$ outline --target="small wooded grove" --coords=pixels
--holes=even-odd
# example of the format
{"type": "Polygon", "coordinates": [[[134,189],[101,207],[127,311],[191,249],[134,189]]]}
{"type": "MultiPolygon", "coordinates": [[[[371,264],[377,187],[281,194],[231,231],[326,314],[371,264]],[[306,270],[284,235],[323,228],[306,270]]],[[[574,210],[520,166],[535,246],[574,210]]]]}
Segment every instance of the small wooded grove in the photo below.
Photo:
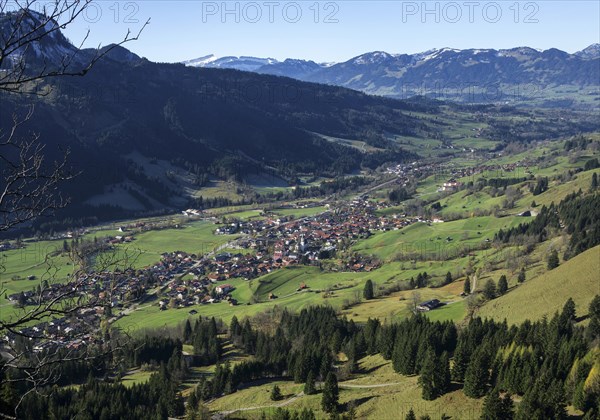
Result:
{"type": "MultiPolygon", "coordinates": [[[[453,322],[434,322],[421,315],[415,315],[400,322],[386,325],[371,318],[362,326],[341,317],[330,307],[311,307],[296,314],[283,310],[272,312],[267,320],[233,318],[227,331],[219,331],[216,320],[200,318],[183,326],[181,339],[194,346],[196,359],[182,356],[182,341],[147,337],[126,350],[129,356],[121,360],[130,365],[149,363],[159,366],[148,382],[128,388],[90,370],[87,380],[76,389],[72,387],[47,388],[47,394],[32,392],[25,397],[18,411],[19,419],[38,419],[41,412],[48,418],[109,419],[160,419],[185,415],[189,418],[202,418],[206,413],[205,401],[231,393],[259,379],[291,379],[298,383],[309,382],[311,390],[315,383],[335,381],[335,389],[327,391],[327,409],[333,416],[348,415],[337,401],[337,380],[344,380],[350,373],[358,371],[358,360],[366,355],[380,354],[389,361],[398,375],[418,375],[423,398],[430,401],[459,388],[470,398],[485,398],[482,419],[559,419],[567,417],[566,406],[571,405],[584,412],[586,419],[596,419],[600,411],[600,296],[595,296],[589,308],[587,327],[578,326],[574,303],[569,298],[561,312],[536,322],[527,321],[516,327],[506,323],[476,318],[460,330],[453,322]],[[192,391],[185,406],[179,389],[190,363],[210,364],[217,363],[214,375],[202,377],[192,391]],[[252,358],[232,366],[227,361],[221,363],[225,339],[252,358]],[[347,357],[347,362],[338,361],[337,356],[342,351],[347,357]],[[512,403],[518,396],[519,404],[512,403]]],[[[5,381],[2,387],[2,408],[16,401],[16,390],[5,381]]],[[[315,418],[311,411],[297,412],[290,409],[275,415],[284,418],[315,418]]]]}
{"type": "Polygon", "coordinates": [[[495,236],[496,241],[509,244],[522,242],[527,238],[532,238],[537,242],[542,242],[553,236],[553,232],[557,232],[562,228],[570,236],[569,243],[563,259],[566,260],[588,249],[600,244],[600,194],[596,191],[586,195],[581,190],[568,195],[556,206],[553,202],[548,206],[543,206],[538,214],[531,222],[522,224],[505,230],[500,229],[495,236]]]}

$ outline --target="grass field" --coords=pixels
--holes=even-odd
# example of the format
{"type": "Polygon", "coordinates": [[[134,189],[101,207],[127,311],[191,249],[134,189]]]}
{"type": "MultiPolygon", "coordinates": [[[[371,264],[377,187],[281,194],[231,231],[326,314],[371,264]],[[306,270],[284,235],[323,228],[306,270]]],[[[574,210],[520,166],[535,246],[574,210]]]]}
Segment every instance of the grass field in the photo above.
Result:
{"type": "MultiPolygon", "coordinates": [[[[370,418],[386,420],[403,419],[412,407],[417,416],[429,415],[435,419],[444,414],[457,419],[473,419],[478,418],[484,400],[467,398],[457,389],[433,401],[426,401],[421,398],[421,390],[417,382],[417,377],[404,377],[394,372],[390,362],[378,355],[365,357],[359,361],[359,373],[355,374],[348,380],[339,382],[340,392],[340,404],[354,404],[356,411],[356,418],[370,418]]],[[[284,403],[286,408],[294,410],[309,408],[313,410],[318,419],[324,419],[329,417],[320,409],[321,393],[314,395],[300,395],[302,384],[295,384],[290,381],[269,381],[239,391],[233,394],[216,399],[209,404],[211,411],[229,411],[244,408],[260,407],[253,410],[239,411],[234,414],[234,418],[253,419],[259,418],[262,411],[271,412],[275,410],[274,405],[284,403]],[[276,383],[281,389],[285,399],[275,404],[269,397],[271,389],[276,383]]]]}
{"type": "Polygon", "coordinates": [[[452,303],[429,312],[425,312],[426,316],[433,320],[448,320],[459,321],[463,319],[466,314],[463,299],[453,292],[451,288],[446,287],[436,289],[426,288],[415,290],[411,290],[396,292],[388,296],[376,298],[372,300],[364,301],[342,312],[345,315],[356,322],[366,322],[368,318],[377,318],[381,321],[387,323],[398,321],[412,314],[413,296],[419,303],[431,299],[438,299],[443,302],[452,302],[452,303]]]}
{"type": "Polygon", "coordinates": [[[552,316],[555,311],[560,311],[568,298],[572,297],[576,304],[577,316],[587,314],[589,303],[595,295],[600,294],[600,246],[596,246],[566,262],[562,262],[558,268],[540,275],[525,282],[501,297],[493,300],[484,305],[478,312],[478,316],[493,318],[500,321],[505,319],[511,324],[520,323],[527,319],[539,319],[545,315],[552,316]]]}
{"type": "Polygon", "coordinates": [[[143,371],[138,369],[134,371],[130,372],[123,376],[121,383],[127,387],[130,387],[134,385],[147,382],[152,374],[155,372],[151,371],[143,371]]]}
{"type": "Polygon", "coordinates": [[[211,251],[217,247],[237,237],[234,235],[214,235],[213,232],[217,227],[212,223],[204,221],[198,221],[183,225],[178,229],[169,229],[145,232],[137,235],[135,241],[128,244],[120,245],[119,249],[127,249],[140,254],[133,264],[137,267],[145,267],[157,262],[160,260],[160,255],[165,252],[179,251],[183,251],[200,255],[211,251]]]}
{"type": "Polygon", "coordinates": [[[318,207],[300,208],[296,209],[292,208],[288,209],[274,209],[272,212],[281,216],[293,216],[297,218],[313,216],[324,212],[328,209],[323,206],[316,206],[318,207]]]}
{"type": "Polygon", "coordinates": [[[498,229],[510,227],[522,222],[523,218],[513,217],[497,218],[490,216],[476,217],[461,220],[428,225],[425,223],[417,223],[396,231],[378,233],[354,246],[353,250],[365,254],[374,255],[386,261],[393,260],[397,254],[415,254],[430,259],[445,259],[455,255],[461,249],[472,249],[485,244],[486,239],[491,240],[498,229]]]}

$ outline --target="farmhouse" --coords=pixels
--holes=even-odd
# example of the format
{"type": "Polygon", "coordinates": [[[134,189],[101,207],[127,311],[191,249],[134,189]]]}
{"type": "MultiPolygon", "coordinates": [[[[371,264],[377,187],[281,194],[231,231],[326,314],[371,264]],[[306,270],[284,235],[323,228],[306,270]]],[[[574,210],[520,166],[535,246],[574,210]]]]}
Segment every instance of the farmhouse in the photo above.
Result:
{"type": "Polygon", "coordinates": [[[437,299],[433,299],[428,301],[422,302],[421,303],[417,305],[417,310],[422,311],[429,311],[437,308],[443,304],[437,299]]]}
{"type": "Polygon", "coordinates": [[[235,289],[232,285],[228,284],[224,284],[224,285],[217,286],[215,289],[216,293],[221,294],[226,294],[235,289]]]}
{"type": "Polygon", "coordinates": [[[462,183],[458,182],[454,179],[451,179],[443,184],[441,190],[442,191],[455,191],[459,189],[462,185],[462,183]]]}

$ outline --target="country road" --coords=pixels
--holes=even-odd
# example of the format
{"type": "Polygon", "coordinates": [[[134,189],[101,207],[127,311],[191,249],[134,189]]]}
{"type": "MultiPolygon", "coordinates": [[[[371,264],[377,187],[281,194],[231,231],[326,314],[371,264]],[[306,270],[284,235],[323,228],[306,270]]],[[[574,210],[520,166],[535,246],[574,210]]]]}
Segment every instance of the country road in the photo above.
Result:
{"type": "Polygon", "coordinates": [[[289,399],[277,404],[266,405],[262,406],[247,407],[239,408],[233,410],[223,411],[217,413],[211,417],[214,420],[218,420],[226,418],[227,416],[239,411],[248,411],[260,409],[274,408],[283,407],[292,403],[304,395],[304,392],[300,392],[289,399]]]}
{"type": "Polygon", "coordinates": [[[339,383],[338,387],[341,388],[361,389],[380,388],[390,386],[400,385],[402,383],[394,382],[393,383],[371,384],[364,384],[366,385],[357,384],[339,383]]]}
{"type": "MultiPolygon", "coordinates": [[[[236,412],[243,411],[248,411],[272,408],[284,407],[294,402],[305,394],[301,392],[289,399],[277,404],[258,406],[242,407],[231,410],[221,411],[215,414],[211,418],[214,420],[221,420],[236,412]]],[[[399,385],[402,383],[396,382],[391,383],[369,384],[361,384],[339,383],[338,388],[354,389],[371,389],[399,385]]]]}

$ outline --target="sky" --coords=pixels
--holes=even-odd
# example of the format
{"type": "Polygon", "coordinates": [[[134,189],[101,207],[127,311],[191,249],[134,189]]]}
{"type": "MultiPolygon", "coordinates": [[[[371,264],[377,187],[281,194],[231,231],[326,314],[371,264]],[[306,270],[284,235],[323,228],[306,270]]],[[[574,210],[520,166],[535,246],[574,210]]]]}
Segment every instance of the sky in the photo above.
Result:
{"type": "Polygon", "coordinates": [[[509,48],[525,46],[541,49],[555,48],[572,53],[600,41],[600,1],[585,1],[444,1],[436,2],[343,0],[339,1],[285,1],[267,0],[233,2],[192,0],[184,1],[151,0],[137,1],[108,1],[92,1],[85,14],[65,30],[65,34],[76,44],[80,43],[89,28],[90,34],[85,46],[93,47],[121,40],[127,31],[137,32],[147,19],[151,20],[138,41],[128,43],[126,47],[141,56],[160,62],[177,62],[213,54],[218,56],[243,55],[262,57],[311,59],[317,62],[341,62],[369,51],[385,51],[391,53],[414,53],[445,47],[461,49],[476,48],[509,48]]]}

